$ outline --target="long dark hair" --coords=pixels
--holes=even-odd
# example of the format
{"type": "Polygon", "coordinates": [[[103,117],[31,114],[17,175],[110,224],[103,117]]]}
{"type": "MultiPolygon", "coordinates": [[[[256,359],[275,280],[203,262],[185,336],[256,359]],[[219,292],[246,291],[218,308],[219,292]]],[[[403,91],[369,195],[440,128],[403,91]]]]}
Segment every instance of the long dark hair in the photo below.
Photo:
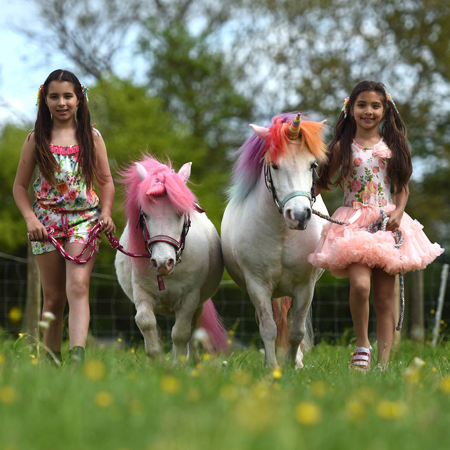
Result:
{"type": "Polygon", "coordinates": [[[373,91],[379,93],[383,103],[384,115],[379,130],[383,139],[392,152],[392,156],[389,160],[387,168],[388,177],[392,180],[395,194],[400,193],[407,185],[412,172],[412,165],[410,152],[406,134],[406,128],[394,104],[387,97],[385,86],[381,82],[369,81],[362,81],[355,86],[350,95],[347,107],[347,115],[342,111],[335,126],[334,137],[328,148],[328,162],[320,165],[318,185],[322,190],[329,190],[331,186],[337,186],[346,179],[350,178],[352,168],[351,164],[352,158],[351,145],[356,133],[356,123],[351,112],[358,97],[362,92],[373,91]],[[340,151],[341,169],[337,180],[332,184],[330,177],[330,166],[333,160],[333,153],[336,149],[340,151]]]}
{"type": "Polygon", "coordinates": [[[50,150],[50,146],[52,137],[52,120],[50,111],[45,101],[48,91],[49,86],[52,81],[66,81],[72,83],[75,94],[79,102],[76,114],[76,120],[77,124],[76,135],[79,147],[79,153],[78,166],[81,170],[86,181],[88,189],[92,187],[94,178],[97,174],[96,165],[95,149],[94,145],[89,108],[79,80],[72,72],[59,69],[52,72],[46,79],[40,92],[38,113],[35,125],[36,160],[45,179],[54,187],[56,186],[55,172],[58,172],[60,169],[50,150]]]}

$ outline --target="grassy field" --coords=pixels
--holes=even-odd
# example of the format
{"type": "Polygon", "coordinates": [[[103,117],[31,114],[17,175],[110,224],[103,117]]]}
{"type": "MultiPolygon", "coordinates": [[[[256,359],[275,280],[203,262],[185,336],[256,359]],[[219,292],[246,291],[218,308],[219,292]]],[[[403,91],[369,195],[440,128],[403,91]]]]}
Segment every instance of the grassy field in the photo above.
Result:
{"type": "Polygon", "coordinates": [[[306,369],[296,372],[289,367],[269,372],[264,367],[261,353],[255,349],[237,352],[228,356],[213,357],[204,353],[202,363],[174,366],[169,359],[161,363],[147,364],[143,348],[120,348],[116,346],[88,349],[85,364],[73,367],[69,363],[58,369],[39,357],[35,346],[27,346],[24,339],[13,341],[4,338],[0,346],[0,450],[103,450],[195,450],[212,449],[216,450],[353,449],[385,450],[392,449],[447,449],[450,423],[450,346],[419,347],[404,341],[394,354],[388,371],[364,374],[349,372],[348,365],[352,349],[345,346],[318,345],[305,356],[306,369]]]}

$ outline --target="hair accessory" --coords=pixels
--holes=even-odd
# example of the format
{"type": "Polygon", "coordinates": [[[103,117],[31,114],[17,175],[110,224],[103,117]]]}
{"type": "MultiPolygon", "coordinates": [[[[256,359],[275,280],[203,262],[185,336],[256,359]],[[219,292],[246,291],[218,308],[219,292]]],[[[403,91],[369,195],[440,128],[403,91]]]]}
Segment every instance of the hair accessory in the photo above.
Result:
{"type": "Polygon", "coordinates": [[[40,102],[40,98],[44,88],[44,84],[41,84],[38,91],[37,95],[36,106],[39,106],[40,102]]]}
{"type": "Polygon", "coordinates": [[[347,116],[347,106],[349,101],[349,97],[347,97],[344,99],[344,103],[341,111],[344,112],[344,118],[348,117],[347,116]]]}
{"type": "Polygon", "coordinates": [[[390,93],[386,92],[386,99],[393,104],[393,105],[396,110],[398,114],[399,112],[393,99],[390,93]]]}
{"type": "Polygon", "coordinates": [[[89,100],[87,92],[90,89],[85,86],[86,85],[81,84],[81,88],[82,92],[85,97],[87,102],[89,102],[89,100]]]}

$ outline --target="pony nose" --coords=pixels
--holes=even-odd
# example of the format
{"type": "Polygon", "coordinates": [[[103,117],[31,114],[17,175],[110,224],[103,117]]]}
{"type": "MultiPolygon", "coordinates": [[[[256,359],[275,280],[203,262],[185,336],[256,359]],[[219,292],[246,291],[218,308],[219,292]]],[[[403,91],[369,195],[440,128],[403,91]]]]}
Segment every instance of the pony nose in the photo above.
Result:
{"type": "Polygon", "coordinates": [[[163,261],[157,261],[156,259],[152,258],[150,262],[151,267],[155,269],[159,275],[167,275],[171,273],[175,265],[175,262],[173,258],[168,258],[167,260],[163,261]]]}
{"type": "Polygon", "coordinates": [[[310,207],[300,211],[288,208],[285,212],[285,218],[289,228],[294,229],[298,229],[302,230],[306,229],[308,223],[311,218],[312,214],[310,207]]]}

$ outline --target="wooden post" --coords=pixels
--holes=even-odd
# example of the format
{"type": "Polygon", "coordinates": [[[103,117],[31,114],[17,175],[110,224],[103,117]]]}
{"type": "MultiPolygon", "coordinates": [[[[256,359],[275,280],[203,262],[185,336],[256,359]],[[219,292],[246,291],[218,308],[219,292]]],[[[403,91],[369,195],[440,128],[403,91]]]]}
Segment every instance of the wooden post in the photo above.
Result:
{"type": "MultiPolygon", "coordinates": [[[[399,276],[397,275],[395,279],[394,291],[395,317],[395,326],[397,326],[398,321],[400,314],[400,289],[399,276]]],[[[401,333],[403,332],[396,330],[394,334],[394,345],[398,345],[400,343],[401,337],[401,333]]]]}
{"type": "Polygon", "coordinates": [[[423,343],[425,338],[424,319],[424,283],[423,270],[412,272],[411,318],[411,339],[418,343],[423,343]]]}
{"type": "MultiPolygon", "coordinates": [[[[27,292],[24,319],[23,323],[24,327],[23,331],[29,335],[38,338],[39,336],[39,331],[38,324],[40,319],[41,305],[41,281],[38,266],[35,258],[32,253],[31,244],[28,242],[27,284],[27,292]]],[[[32,178],[33,182],[38,177],[39,173],[38,166],[35,167],[32,178]]],[[[35,198],[30,183],[29,194],[31,199],[35,198]]]]}

